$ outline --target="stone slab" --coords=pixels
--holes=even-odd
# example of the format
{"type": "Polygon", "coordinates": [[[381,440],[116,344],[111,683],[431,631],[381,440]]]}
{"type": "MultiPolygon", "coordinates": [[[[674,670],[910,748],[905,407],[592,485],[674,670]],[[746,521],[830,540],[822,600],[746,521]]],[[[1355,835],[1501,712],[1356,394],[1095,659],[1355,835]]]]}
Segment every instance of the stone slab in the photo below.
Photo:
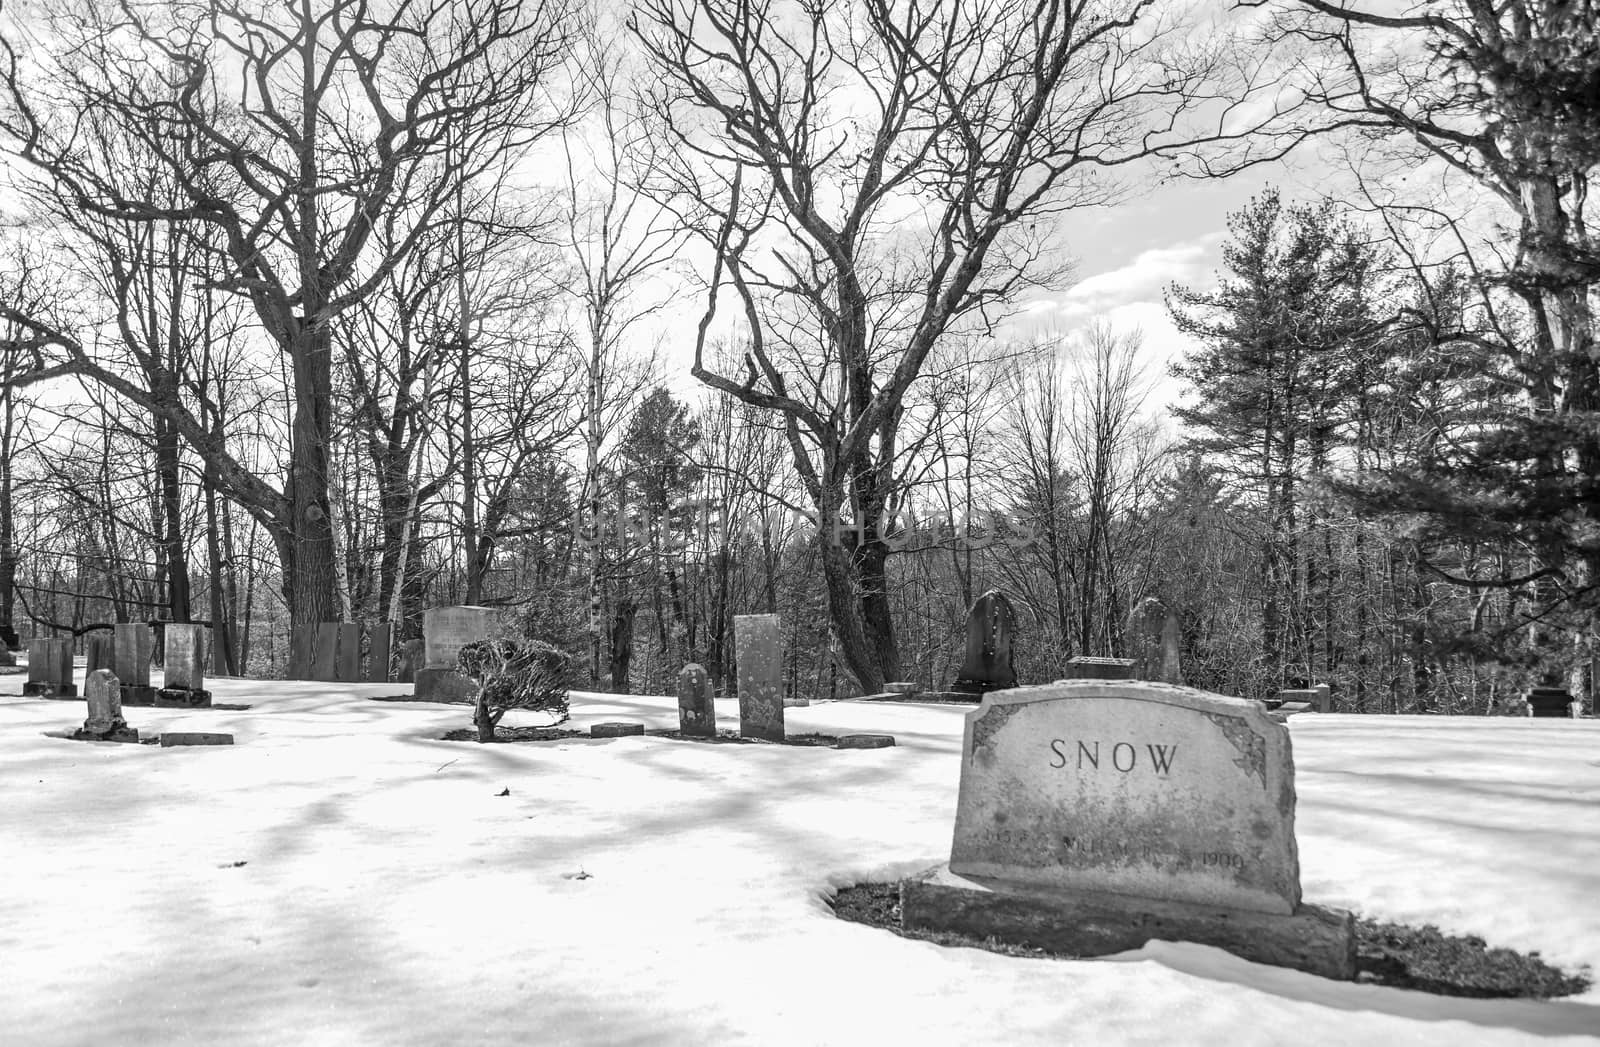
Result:
{"type": "Polygon", "coordinates": [[[1078,656],[1068,660],[1064,673],[1067,680],[1084,679],[1127,680],[1134,678],[1135,663],[1133,659],[1087,656],[1078,656]]]}
{"type": "Polygon", "coordinates": [[[212,704],[212,693],[203,689],[163,688],[155,692],[154,707],[175,708],[209,708],[212,704]]]}
{"type": "Polygon", "coordinates": [[[1033,888],[1017,888],[991,881],[957,876],[942,867],[922,876],[901,882],[902,925],[909,930],[955,933],[1074,956],[1101,956],[1139,948],[1151,940],[1186,941],[1213,946],[1254,962],[1290,968],[1337,980],[1354,980],[1357,954],[1353,915],[1347,912],[1302,903],[1289,915],[1139,898],[1099,892],[1064,892],[1033,888]]]}
{"type": "Polygon", "coordinates": [[[810,699],[805,697],[786,697],[782,700],[784,708],[805,707],[809,707],[811,703],[810,699]]]}
{"type": "MultiPolygon", "coordinates": [[[[153,635],[148,623],[118,623],[113,626],[113,658],[112,670],[124,687],[148,687],[151,681],[150,670],[153,647],[153,635]]],[[[132,704],[127,701],[125,689],[124,704],[132,704]]]]}
{"type": "Polygon", "coordinates": [[[316,628],[311,671],[310,676],[312,680],[324,682],[335,682],[337,674],[337,656],[340,630],[337,622],[320,622],[316,628]]]}
{"type": "Polygon", "coordinates": [[[448,702],[474,699],[478,691],[477,683],[455,669],[418,668],[415,673],[414,696],[419,699],[448,702]]]}
{"type": "Polygon", "coordinates": [[[598,723],[592,725],[590,731],[590,738],[609,738],[633,736],[639,736],[644,734],[644,724],[637,722],[623,722],[619,721],[598,723]]]}
{"type": "Polygon", "coordinates": [[[894,736],[888,734],[870,733],[856,733],[839,736],[836,745],[837,749],[874,749],[892,747],[896,744],[894,736]]]}
{"type": "Polygon", "coordinates": [[[361,678],[361,627],[358,622],[340,623],[335,675],[339,682],[359,682],[361,678]]]}
{"type": "Polygon", "coordinates": [[[908,681],[897,681],[893,682],[888,682],[884,685],[886,693],[909,695],[915,694],[919,691],[919,686],[916,682],[908,681]]]}
{"type": "Polygon", "coordinates": [[[424,611],[423,629],[424,637],[424,667],[432,669],[455,669],[460,649],[468,643],[491,638],[496,628],[498,616],[494,608],[468,605],[454,605],[428,608],[424,611]]]}
{"type": "Polygon", "coordinates": [[[164,688],[190,691],[204,691],[204,662],[202,626],[191,623],[169,623],[163,627],[164,639],[164,688]]]}
{"type": "Polygon", "coordinates": [[[368,659],[366,678],[367,682],[387,682],[390,678],[390,661],[393,626],[388,622],[374,623],[370,628],[368,659]]]}
{"type": "Polygon", "coordinates": [[[685,735],[699,737],[714,737],[717,732],[713,685],[706,670],[698,663],[689,663],[680,671],[677,681],[677,691],[680,732],[685,735]]]}
{"type": "Polygon", "coordinates": [[[1093,891],[1289,915],[1301,901],[1294,825],[1293,763],[1288,729],[1267,716],[1258,703],[1157,682],[1076,681],[993,692],[966,719],[956,823],[949,866],[958,875],[1079,891],[1093,891]]]}
{"type": "Polygon", "coordinates": [[[311,672],[315,642],[315,627],[309,624],[293,627],[291,638],[290,652],[289,679],[306,680],[311,679],[311,672]]]}
{"type": "Polygon", "coordinates": [[[735,648],[741,736],[781,742],[785,738],[784,703],[782,691],[782,644],[780,618],[775,614],[735,616],[735,648]]]}
{"type": "Polygon", "coordinates": [[[234,745],[234,736],[229,733],[205,732],[164,732],[159,737],[161,747],[234,745]]]}

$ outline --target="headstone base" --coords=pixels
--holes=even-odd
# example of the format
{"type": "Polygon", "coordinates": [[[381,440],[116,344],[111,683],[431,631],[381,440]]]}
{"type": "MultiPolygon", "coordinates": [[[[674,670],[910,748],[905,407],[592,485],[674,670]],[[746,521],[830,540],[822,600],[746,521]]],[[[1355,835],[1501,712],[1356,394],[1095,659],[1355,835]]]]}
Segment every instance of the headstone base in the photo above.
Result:
{"type": "Polygon", "coordinates": [[[810,707],[810,698],[798,697],[796,698],[783,698],[783,704],[785,708],[800,707],[810,707]]]}
{"type": "Polygon", "coordinates": [[[154,706],[156,697],[156,688],[145,685],[122,685],[120,697],[122,706],[154,706]]]}
{"type": "Polygon", "coordinates": [[[64,684],[58,685],[47,682],[35,681],[24,683],[22,695],[32,697],[40,697],[54,699],[73,699],[78,697],[78,692],[76,686],[72,684],[64,684]]]}
{"type": "Polygon", "coordinates": [[[414,673],[415,698],[446,702],[472,700],[477,695],[478,685],[468,677],[453,668],[421,668],[414,673]]]}
{"type": "Polygon", "coordinates": [[[714,737],[718,734],[714,715],[709,716],[680,708],[680,733],[687,736],[702,737],[714,737]]]}
{"type": "Polygon", "coordinates": [[[1067,892],[961,877],[942,866],[900,883],[902,922],[905,929],[954,933],[1080,957],[1105,955],[1140,948],[1150,940],[1187,941],[1216,947],[1253,962],[1295,969],[1336,980],[1355,979],[1356,943],[1352,913],[1302,903],[1290,916],[1095,892],[1067,892]]]}
{"type": "Polygon", "coordinates": [[[154,703],[156,707],[210,708],[212,702],[211,691],[182,688],[163,688],[156,693],[154,703]]]}
{"type": "Polygon", "coordinates": [[[124,743],[139,743],[140,739],[138,730],[124,725],[104,732],[96,731],[80,728],[75,731],[72,736],[75,740],[92,741],[104,741],[124,743]]]}
{"type": "Polygon", "coordinates": [[[893,747],[896,743],[893,735],[872,733],[858,733],[839,736],[835,748],[842,749],[874,749],[888,747],[893,747]]]}
{"type": "Polygon", "coordinates": [[[604,722],[591,725],[590,738],[608,738],[644,735],[644,724],[636,722],[604,722]]]}

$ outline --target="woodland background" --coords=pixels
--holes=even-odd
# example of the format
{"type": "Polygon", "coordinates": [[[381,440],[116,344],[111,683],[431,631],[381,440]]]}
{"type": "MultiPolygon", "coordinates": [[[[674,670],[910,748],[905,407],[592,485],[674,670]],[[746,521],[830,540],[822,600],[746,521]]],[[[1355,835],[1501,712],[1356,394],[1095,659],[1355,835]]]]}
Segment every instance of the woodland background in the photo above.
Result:
{"type": "Polygon", "coordinates": [[[281,676],[292,630],[323,620],[390,620],[417,636],[423,607],[465,602],[505,607],[508,627],[578,653],[589,685],[662,694],[687,660],[730,683],[733,614],[781,613],[794,692],[846,696],[902,678],[942,688],[956,671],[967,608],[987,588],[1004,589],[1019,614],[1018,676],[1049,681],[1074,654],[1120,655],[1130,609],[1156,595],[1179,617],[1188,684],[1259,697],[1297,680],[1332,683],[1340,708],[1365,712],[1477,712],[1543,674],[1592,690],[1600,561],[1600,375],[1592,309],[1600,267],[1587,188],[1600,148],[1600,28],[1594,3],[1439,1],[1399,10],[1306,0],[1226,5],[1063,0],[653,1],[595,11],[576,0],[291,0],[285,3],[46,0],[0,7],[0,145],[7,155],[0,291],[0,628],[16,639],[132,619],[210,622],[217,674],[281,676]],[[1025,323],[1028,295],[1072,281],[1055,223],[1166,178],[1218,178],[1311,149],[1339,173],[1337,197],[1293,200],[1267,190],[1236,214],[1214,285],[1170,288],[1167,306],[1194,346],[1165,377],[1132,331],[1101,322],[1059,331],[1025,323]]]}

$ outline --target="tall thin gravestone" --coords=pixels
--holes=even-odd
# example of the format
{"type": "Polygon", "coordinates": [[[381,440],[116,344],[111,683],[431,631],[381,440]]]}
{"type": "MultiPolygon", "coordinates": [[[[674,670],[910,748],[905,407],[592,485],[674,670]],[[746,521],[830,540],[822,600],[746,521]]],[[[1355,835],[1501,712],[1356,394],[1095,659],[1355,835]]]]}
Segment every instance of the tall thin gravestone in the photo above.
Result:
{"type": "Polygon", "coordinates": [[[784,704],[782,690],[781,625],[777,614],[735,616],[735,648],[741,736],[782,742],[785,737],[784,704]]]}
{"type": "Polygon", "coordinates": [[[339,623],[325,621],[317,626],[311,674],[311,679],[324,682],[333,682],[337,679],[336,659],[339,636],[339,623]]]}
{"type": "Polygon", "coordinates": [[[339,624],[339,645],[336,661],[335,677],[340,682],[356,682],[360,681],[361,645],[361,627],[359,621],[339,624]]]}
{"type": "Polygon", "coordinates": [[[717,732],[713,688],[706,670],[697,663],[688,663],[680,672],[677,683],[677,691],[681,733],[686,736],[715,737],[717,732]]]}
{"type": "Polygon", "coordinates": [[[991,691],[1012,688],[1018,685],[1013,665],[1012,644],[1016,627],[1015,616],[1008,599],[999,590],[992,590],[979,597],[970,610],[967,620],[963,661],[951,691],[977,696],[991,691]]]}
{"type": "Polygon", "coordinates": [[[1353,915],[1302,903],[1294,820],[1296,795],[1290,734],[1258,703],[1177,686],[1139,681],[1076,681],[990,693],[966,720],[956,818],[949,864],[901,885],[902,923],[908,929],[947,931],[1083,956],[1125,951],[1155,938],[1212,944],[1249,959],[1348,980],[1356,973],[1353,915]]]}
{"type": "Polygon", "coordinates": [[[120,681],[110,670],[100,668],[86,674],[85,691],[88,713],[83,725],[72,737],[82,740],[100,740],[124,742],[135,742],[139,741],[138,731],[127,725],[122,714],[120,681]]]}
{"type": "Polygon", "coordinates": [[[165,648],[163,688],[156,693],[155,705],[169,707],[210,707],[211,695],[204,685],[204,670],[202,626],[194,623],[168,623],[164,626],[165,648]]]}
{"type": "Polygon", "coordinates": [[[120,684],[122,706],[148,706],[154,703],[155,691],[150,682],[151,657],[153,649],[153,640],[150,626],[145,623],[117,623],[113,628],[113,672],[120,684]]]}
{"type": "Polygon", "coordinates": [[[390,678],[390,656],[393,627],[390,622],[381,622],[371,625],[366,680],[370,682],[387,682],[390,678]]]}
{"type": "Polygon", "coordinates": [[[1149,596],[1138,606],[1130,617],[1128,640],[1129,652],[1133,660],[1133,678],[1179,685],[1182,681],[1179,665],[1179,636],[1177,620],[1159,599],[1149,596]]]}

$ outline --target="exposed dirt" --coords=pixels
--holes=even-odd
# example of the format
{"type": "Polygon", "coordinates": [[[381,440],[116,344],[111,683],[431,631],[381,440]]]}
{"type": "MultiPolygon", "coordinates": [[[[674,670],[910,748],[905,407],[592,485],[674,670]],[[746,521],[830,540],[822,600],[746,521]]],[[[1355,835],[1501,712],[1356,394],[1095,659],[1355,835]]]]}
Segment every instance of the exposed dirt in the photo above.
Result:
{"type": "MultiPolygon", "coordinates": [[[[1550,998],[1586,992],[1590,984],[1588,973],[1568,974],[1543,962],[1538,953],[1523,954],[1507,948],[1491,948],[1478,936],[1448,936],[1432,925],[1416,927],[1357,918],[1357,981],[1450,996],[1486,998],[1532,997],[1550,998]]],[[[898,883],[865,883],[841,889],[832,902],[837,917],[885,929],[899,935],[949,945],[974,947],[1012,956],[1071,959],[1075,957],[953,934],[907,931],[902,927],[898,883]]]]}

